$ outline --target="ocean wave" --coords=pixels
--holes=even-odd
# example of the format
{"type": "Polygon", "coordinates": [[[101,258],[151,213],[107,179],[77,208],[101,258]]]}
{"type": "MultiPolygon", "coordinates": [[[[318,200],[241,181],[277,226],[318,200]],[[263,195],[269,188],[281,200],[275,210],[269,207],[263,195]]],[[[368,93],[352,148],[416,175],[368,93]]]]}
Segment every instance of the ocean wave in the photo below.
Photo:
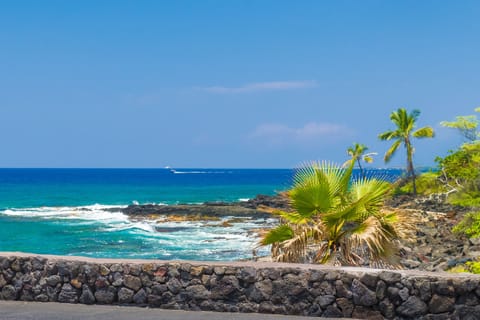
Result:
{"type": "Polygon", "coordinates": [[[75,207],[48,207],[26,208],[13,208],[0,211],[0,215],[3,215],[15,217],[36,218],[48,219],[69,220],[101,221],[105,223],[124,222],[128,220],[128,216],[119,211],[115,212],[107,211],[104,209],[119,208],[123,206],[113,206],[94,204],[94,205],[75,207]]]}
{"type": "Polygon", "coordinates": [[[127,221],[129,222],[125,222],[122,224],[110,225],[99,230],[109,232],[131,231],[143,231],[149,234],[150,233],[154,233],[155,231],[154,227],[151,224],[143,222],[134,222],[134,223],[127,221]]]}
{"type": "Polygon", "coordinates": [[[172,169],[170,169],[170,172],[174,174],[229,174],[234,173],[231,171],[201,171],[197,170],[187,171],[180,171],[172,169]]]}
{"type": "Polygon", "coordinates": [[[270,224],[270,220],[249,218],[244,218],[225,226],[224,222],[231,220],[234,216],[222,217],[220,221],[162,221],[160,216],[151,219],[130,217],[120,212],[112,212],[108,209],[119,207],[97,204],[87,206],[75,207],[54,207],[16,208],[0,211],[0,215],[22,218],[19,222],[30,221],[35,223],[40,220],[45,220],[60,231],[59,235],[64,235],[68,231],[69,241],[57,245],[62,254],[101,257],[110,257],[117,256],[142,258],[140,257],[171,259],[220,260],[234,260],[251,256],[251,250],[258,244],[258,233],[252,231],[270,224]]]}
{"type": "Polygon", "coordinates": [[[210,172],[202,171],[179,171],[173,170],[172,173],[175,174],[206,174],[210,172]]]}
{"type": "MultiPolygon", "coordinates": [[[[138,206],[139,205],[149,205],[166,206],[171,204],[164,202],[144,202],[140,203],[139,201],[135,200],[133,200],[131,204],[132,205],[138,206]]],[[[117,208],[128,207],[126,206],[114,206],[115,208],[119,207],[117,208]]],[[[177,204],[179,203],[175,202],[173,203],[177,204]]]]}

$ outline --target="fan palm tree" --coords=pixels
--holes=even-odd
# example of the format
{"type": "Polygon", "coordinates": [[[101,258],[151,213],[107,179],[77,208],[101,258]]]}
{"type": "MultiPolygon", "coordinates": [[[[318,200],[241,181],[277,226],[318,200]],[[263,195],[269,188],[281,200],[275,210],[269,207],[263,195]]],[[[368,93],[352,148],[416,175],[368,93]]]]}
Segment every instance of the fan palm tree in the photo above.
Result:
{"type": "Polygon", "coordinates": [[[344,166],[347,166],[351,164],[351,162],[356,162],[359,168],[362,177],[365,178],[365,173],[361,165],[361,160],[362,160],[366,163],[372,163],[373,161],[373,155],[376,155],[376,153],[370,153],[364,154],[368,149],[367,145],[356,143],[354,143],[352,147],[347,148],[347,153],[351,158],[344,163],[344,166]]]}
{"type": "Polygon", "coordinates": [[[384,160],[387,164],[402,143],[406,149],[407,157],[407,176],[412,179],[414,196],[416,195],[415,172],[414,173],[413,157],[414,149],[411,142],[412,137],[419,138],[434,138],[434,131],[432,127],[428,126],[423,127],[414,131],[417,119],[420,114],[420,110],[414,110],[408,114],[405,108],[399,108],[398,110],[391,113],[390,117],[391,121],[395,124],[396,128],[395,130],[390,130],[382,133],[378,136],[380,140],[394,140],[393,144],[390,147],[385,154],[384,160]]]}
{"type": "Polygon", "coordinates": [[[264,245],[272,245],[271,251],[273,260],[288,262],[298,262],[305,258],[313,245],[315,253],[314,262],[348,265],[357,265],[368,263],[372,265],[384,261],[389,261],[395,251],[394,240],[403,233],[405,225],[396,213],[383,211],[382,207],[385,198],[391,189],[391,185],[387,182],[375,179],[359,179],[351,182],[353,160],[347,169],[327,163],[312,163],[298,170],[294,177],[294,186],[288,193],[292,210],[291,212],[275,211],[280,215],[282,223],[264,235],[259,244],[264,245]]]}

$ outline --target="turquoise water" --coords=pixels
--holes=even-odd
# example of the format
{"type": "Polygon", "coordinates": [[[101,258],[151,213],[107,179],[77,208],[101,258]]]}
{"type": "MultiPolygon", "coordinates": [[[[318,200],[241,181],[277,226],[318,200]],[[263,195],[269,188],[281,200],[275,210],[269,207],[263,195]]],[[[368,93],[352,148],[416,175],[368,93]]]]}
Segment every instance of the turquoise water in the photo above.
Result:
{"type": "MultiPolygon", "coordinates": [[[[293,173],[290,169],[178,169],[174,172],[166,169],[0,169],[0,251],[18,251],[35,253],[120,258],[210,260],[234,260],[252,257],[252,251],[258,243],[258,234],[253,230],[274,225],[274,219],[250,219],[235,223],[229,228],[220,225],[232,217],[226,217],[219,221],[189,222],[170,222],[143,219],[135,220],[121,213],[106,211],[106,208],[125,206],[134,203],[176,204],[181,203],[201,203],[209,201],[243,201],[259,194],[272,194],[289,188],[293,173]]],[[[380,172],[393,178],[401,174],[399,170],[388,170],[380,172]]]]}
{"type": "Polygon", "coordinates": [[[14,208],[48,206],[80,206],[96,204],[117,205],[126,205],[134,202],[145,203],[162,203],[166,204],[183,203],[199,203],[207,201],[237,201],[241,198],[250,198],[260,193],[267,194],[272,194],[277,190],[285,190],[290,184],[292,169],[177,169],[174,175],[170,170],[162,169],[0,169],[0,208],[14,208]]]}

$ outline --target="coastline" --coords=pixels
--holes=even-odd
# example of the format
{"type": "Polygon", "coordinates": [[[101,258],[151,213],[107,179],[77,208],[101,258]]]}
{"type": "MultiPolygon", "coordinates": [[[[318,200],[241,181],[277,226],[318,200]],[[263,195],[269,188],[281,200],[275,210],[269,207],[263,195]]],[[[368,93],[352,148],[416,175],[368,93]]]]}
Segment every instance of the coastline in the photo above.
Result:
{"type": "MultiPolygon", "coordinates": [[[[399,267],[403,270],[418,270],[434,272],[441,272],[458,264],[473,260],[480,255],[480,247],[477,243],[458,235],[454,235],[451,230],[466,209],[450,205],[430,199],[412,198],[408,196],[396,196],[385,203],[385,208],[389,210],[404,211],[417,221],[415,241],[413,242],[409,239],[399,239],[399,267]]],[[[198,205],[171,205],[167,206],[145,205],[132,205],[123,209],[125,214],[134,219],[142,219],[146,217],[165,216],[171,216],[172,221],[184,219],[195,221],[199,219],[212,219],[228,215],[243,217],[253,217],[261,219],[279,219],[265,208],[288,210],[288,200],[281,195],[271,196],[260,195],[245,202],[237,202],[227,203],[221,202],[198,205]]],[[[268,259],[269,255],[261,257],[252,257],[261,260],[268,259]]],[[[311,264],[307,260],[305,264],[311,264]]]]}
{"type": "MultiPolygon", "coordinates": [[[[267,247],[253,255],[253,251],[259,238],[259,232],[277,223],[278,217],[268,212],[266,208],[288,210],[288,200],[280,194],[275,196],[259,195],[246,201],[222,202],[207,202],[203,204],[189,204],[169,205],[135,204],[127,206],[109,206],[100,212],[87,208],[83,214],[90,215],[107,214],[107,218],[119,219],[117,230],[130,230],[151,243],[150,247],[135,251],[122,251],[124,235],[119,234],[117,242],[100,243],[108,252],[104,255],[114,259],[131,257],[131,252],[141,260],[144,255],[149,260],[161,259],[171,261],[178,259],[202,261],[211,260],[223,261],[268,260],[269,254],[267,247]],[[186,253],[175,256],[165,255],[163,250],[169,250],[188,246],[186,253]],[[202,239],[193,234],[203,233],[202,239]],[[191,240],[185,243],[185,236],[191,240]]],[[[480,255],[480,246],[477,242],[452,234],[451,229],[463,212],[460,208],[431,201],[411,198],[403,196],[393,198],[385,204],[392,210],[402,210],[418,220],[415,242],[401,239],[399,260],[401,268],[406,269],[432,271],[444,271],[456,265],[471,261],[480,255]]],[[[75,248],[70,252],[63,248],[48,253],[69,256],[76,255],[98,257],[95,253],[100,249],[92,245],[92,241],[104,241],[93,238],[83,246],[92,246],[92,253],[78,254],[79,250],[75,248]]],[[[145,246],[145,241],[139,239],[133,246],[145,246]]],[[[31,252],[27,246],[19,251],[31,252]]],[[[67,213],[76,216],[80,212],[75,211],[67,213]]],[[[33,250],[33,252],[46,253],[45,251],[33,250]]],[[[72,227],[77,227],[75,222],[72,227]]]]}

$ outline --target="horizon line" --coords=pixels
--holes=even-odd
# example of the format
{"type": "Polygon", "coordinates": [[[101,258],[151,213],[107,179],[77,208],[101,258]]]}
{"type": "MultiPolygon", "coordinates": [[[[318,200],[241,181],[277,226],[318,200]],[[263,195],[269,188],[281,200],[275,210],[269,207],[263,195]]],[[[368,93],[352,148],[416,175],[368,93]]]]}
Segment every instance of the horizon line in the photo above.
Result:
{"type": "MultiPolygon", "coordinates": [[[[194,169],[219,170],[219,169],[242,170],[292,170],[296,169],[302,166],[296,166],[294,167],[167,167],[169,168],[163,167],[0,167],[0,170],[7,169],[42,169],[49,170],[47,169],[59,170],[63,169],[67,170],[71,169],[80,170],[141,170],[162,170],[181,169],[185,169],[189,170],[194,169]]],[[[405,170],[405,167],[401,166],[393,166],[391,167],[363,167],[363,169],[400,169],[405,170]]],[[[421,166],[417,166],[416,169],[427,168],[435,168],[435,166],[427,166],[423,165],[421,166]]],[[[354,169],[358,169],[356,166],[354,169]]]]}

